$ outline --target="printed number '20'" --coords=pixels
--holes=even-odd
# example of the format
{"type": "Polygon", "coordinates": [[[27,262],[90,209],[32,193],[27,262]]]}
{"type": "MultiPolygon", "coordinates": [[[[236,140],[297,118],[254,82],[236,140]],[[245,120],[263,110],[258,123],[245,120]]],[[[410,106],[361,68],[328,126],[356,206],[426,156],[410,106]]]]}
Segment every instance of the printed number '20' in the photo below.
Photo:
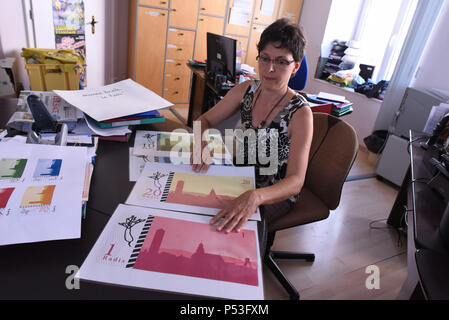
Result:
{"type": "Polygon", "coordinates": [[[144,192],[142,196],[146,198],[153,199],[157,199],[161,196],[162,192],[161,190],[157,189],[147,188],[145,192],[144,192]]]}

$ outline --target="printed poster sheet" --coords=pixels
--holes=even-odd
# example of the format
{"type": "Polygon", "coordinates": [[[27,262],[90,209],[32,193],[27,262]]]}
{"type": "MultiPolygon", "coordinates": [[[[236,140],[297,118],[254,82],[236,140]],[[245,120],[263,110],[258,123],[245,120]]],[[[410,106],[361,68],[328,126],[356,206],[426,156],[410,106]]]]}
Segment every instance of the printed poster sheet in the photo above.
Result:
{"type": "MultiPolygon", "coordinates": [[[[134,155],[139,156],[151,156],[168,157],[176,154],[179,159],[188,159],[188,162],[181,162],[185,164],[190,163],[190,156],[195,144],[193,133],[169,132],[147,131],[137,130],[136,132],[134,146],[134,155]]],[[[213,154],[212,162],[217,163],[232,164],[232,156],[226,147],[220,134],[209,134],[208,147],[213,154]]]]}
{"type": "Polygon", "coordinates": [[[66,147],[31,144],[22,144],[14,142],[9,142],[0,144],[0,245],[66,239],[79,238],[81,230],[81,207],[85,178],[87,158],[87,149],[83,147],[66,147]]]}
{"type": "MultiPolygon", "coordinates": [[[[254,167],[211,166],[206,173],[197,173],[193,171],[191,165],[177,165],[147,162],[140,176],[130,194],[125,204],[202,214],[216,215],[226,204],[248,190],[255,189],[255,182],[254,167]]],[[[260,220],[259,208],[257,212],[249,219],[254,220],[260,220]]]]}
{"type": "MultiPolygon", "coordinates": [[[[163,156],[137,155],[134,155],[133,148],[129,148],[129,181],[133,182],[137,181],[147,162],[165,163],[174,164],[190,164],[190,156],[181,156],[177,157],[163,156]]],[[[212,158],[212,165],[222,165],[233,166],[227,163],[223,164],[223,159],[212,158]]]]}
{"type": "Polygon", "coordinates": [[[75,277],[87,281],[189,294],[203,296],[210,296],[229,299],[263,299],[262,269],[258,239],[257,226],[256,221],[249,221],[241,232],[227,234],[216,231],[214,226],[208,225],[209,218],[205,216],[123,205],[119,205],[75,277]]]}

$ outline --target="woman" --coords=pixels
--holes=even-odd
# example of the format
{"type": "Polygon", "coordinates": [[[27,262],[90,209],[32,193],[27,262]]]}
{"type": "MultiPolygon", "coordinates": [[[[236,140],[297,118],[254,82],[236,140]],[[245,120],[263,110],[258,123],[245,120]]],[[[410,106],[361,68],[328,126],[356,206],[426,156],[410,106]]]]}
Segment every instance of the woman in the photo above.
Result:
{"type": "MultiPolygon", "coordinates": [[[[269,222],[287,213],[297,198],[304,183],[313,131],[313,124],[312,113],[305,99],[296,92],[288,87],[288,82],[298,70],[304,54],[305,39],[299,27],[292,24],[286,19],[280,19],[266,28],[262,34],[258,46],[258,63],[260,80],[253,80],[247,81],[235,87],[215,106],[197,119],[201,124],[201,134],[206,130],[214,127],[240,110],[241,120],[237,127],[243,130],[268,131],[273,128],[278,130],[278,166],[276,172],[270,175],[261,174],[261,166],[256,163],[256,189],[244,193],[232,201],[211,220],[211,224],[217,223],[217,231],[223,230],[227,233],[234,231],[239,232],[249,218],[256,210],[258,206],[264,205],[265,218],[269,222]]],[[[203,162],[192,166],[194,171],[206,171],[210,165],[203,162]]],[[[248,143],[245,143],[245,160],[248,155],[248,143]]]]}

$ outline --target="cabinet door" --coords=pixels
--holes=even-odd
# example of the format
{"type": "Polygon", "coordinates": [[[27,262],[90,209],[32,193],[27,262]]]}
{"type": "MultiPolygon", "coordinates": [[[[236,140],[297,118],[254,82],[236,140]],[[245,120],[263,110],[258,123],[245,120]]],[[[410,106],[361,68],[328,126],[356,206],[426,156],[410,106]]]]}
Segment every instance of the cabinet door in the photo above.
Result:
{"type": "Polygon", "coordinates": [[[226,23],[226,33],[229,34],[248,36],[250,29],[251,22],[251,18],[253,14],[254,6],[252,5],[253,1],[251,1],[251,6],[249,14],[247,18],[239,13],[237,8],[234,7],[234,0],[230,0],[230,3],[228,11],[228,19],[226,23]]]}
{"type": "Polygon", "coordinates": [[[226,10],[227,0],[201,0],[200,3],[200,9],[199,13],[202,14],[206,14],[218,16],[223,17],[225,16],[226,10]]]}
{"type": "Polygon", "coordinates": [[[168,8],[169,2],[169,0],[139,0],[139,5],[146,5],[159,7],[168,8]]]}
{"type": "Polygon", "coordinates": [[[279,4],[279,0],[269,0],[271,1],[263,0],[256,0],[256,2],[253,22],[255,23],[268,25],[275,21],[277,16],[279,4]]]}
{"type": "Polygon", "coordinates": [[[188,102],[189,96],[190,81],[190,77],[181,76],[181,75],[166,74],[165,80],[164,97],[167,100],[173,103],[184,103],[188,102]]]}
{"type": "Polygon", "coordinates": [[[184,60],[187,64],[187,60],[192,58],[193,54],[193,50],[195,37],[195,32],[193,31],[184,30],[173,28],[168,28],[167,49],[167,59],[173,59],[184,60]]]}
{"type": "Polygon", "coordinates": [[[190,29],[195,29],[197,21],[198,13],[198,6],[199,0],[171,0],[170,19],[170,26],[175,27],[180,27],[190,29]]]}
{"type": "Polygon", "coordinates": [[[159,95],[162,95],[162,90],[165,54],[166,34],[168,16],[166,10],[152,9],[154,8],[139,7],[138,12],[137,48],[136,59],[136,81],[159,95]]]}
{"type": "Polygon", "coordinates": [[[298,23],[300,14],[302,8],[303,2],[303,0],[281,0],[280,8],[278,18],[287,18],[292,20],[293,22],[298,23]]]}
{"type": "Polygon", "coordinates": [[[224,19],[216,17],[208,16],[204,16],[200,15],[198,25],[194,58],[198,60],[205,60],[207,57],[207,32],[213,33],[221,35],[223,34],[223,27],[224,19]]]}
{"type": "Polygon", "coordinates": [[[253,25],[251,34],[248,46],[248,50],[246,64],[255,67],[256,73],[258,73],[258,64],[256,60],[256,58],[258,54],[257,47],[257,43],[259,42],[260,38],[261,35],[265,28],[266,27],[262,26],[253,25]]]}
{"type": "MultiPolygon", "coordinates": [[[[234,39],[241,43],[242,48],[243,50],[242,63],[245,63],[247,54],[248,46],[248,38],[246,37],[242,37],[231,35],[226,35],[228,34],[224,35],[230,38],[234,39]]],[[[238,42],[237,44],[237,49],[238,47],[238,42]]]]}

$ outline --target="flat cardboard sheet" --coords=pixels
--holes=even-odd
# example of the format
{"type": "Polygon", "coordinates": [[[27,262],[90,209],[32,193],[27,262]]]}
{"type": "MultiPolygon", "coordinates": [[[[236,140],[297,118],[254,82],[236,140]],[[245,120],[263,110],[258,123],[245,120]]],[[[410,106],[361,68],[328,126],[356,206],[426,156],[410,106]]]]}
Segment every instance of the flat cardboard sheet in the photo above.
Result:
{"type": "Polygon", "coordinates": [[[256,221],[249,221],[241,232],[227,234],[216,231],[214,226],[208,224],[209,217],[198,215],[123,205],[119,205],[75,277],[82,280],[123,286],[143,288],[173,292],[230,299],[263,299],[263,290],[262,269],[256,221]]]}
{"type": "Polygon", "coordinates": [[[66,239],[79,238],[81,234],[81,206],[86,173],[87,155],[87,147],[67,147],[44,145],[15,143],[17,142],[0,142],[0,245],[66,239]]]}
{"type": "Polygon", "coordinates": [[[130,79],[128,79],[116,83],[93,89],[77,90],[55,90],[53,91],[69,103],[84,112],[97,121],[101,121],[125,116],[133,114],[140,113],[152,110],[156,110],[167,107],[172,106],[173,104],[146,88],[130,79]]]}
{"type": "MultiPolygon", "coordinates": [[[[198,173],[193,171],[191,165],[175,165],[171,164],[147,162],[142,172],[128,198],[125,204],[186,212],[191,213],[213,215],[217,214],[225,206],[227,202],[237,197],[246,191],[255,189],[255,178],[254,167],[211,166],[206,173],[198,173]]],[[[250,219],[254,220],[260,220],[259,208],[250,219]]]]}

